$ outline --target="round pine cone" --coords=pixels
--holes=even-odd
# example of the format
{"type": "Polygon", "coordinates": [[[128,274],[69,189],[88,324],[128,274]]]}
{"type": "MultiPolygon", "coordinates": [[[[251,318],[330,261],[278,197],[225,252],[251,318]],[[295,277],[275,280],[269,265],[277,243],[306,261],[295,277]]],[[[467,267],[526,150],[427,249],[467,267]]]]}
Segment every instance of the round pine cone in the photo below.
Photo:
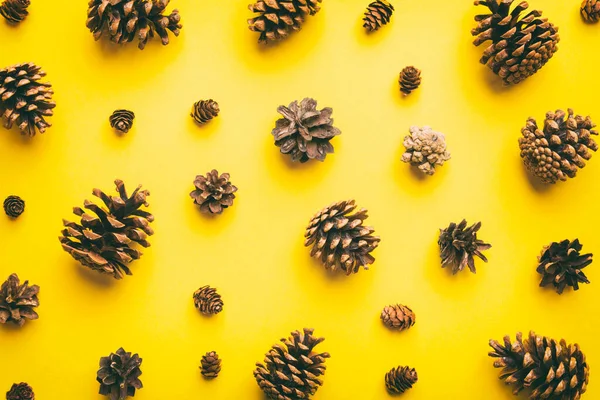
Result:
{"type": "Polygon", "coordinates": [[[38,313],[33,309],[39,306],[38,294],[40,289],[38,285],[28,285],[29,281],[25,281],[21,285],[17,274],[11,274],[7,280],[0,286],[0,324],[4,324],[8,322],[12,322],[20,326],[24,324],[26,320],[35,320],[39,318],[38,313]]]}
{"type": "Polygon", "coordinates": [[[28,13],[27,9],[30,4],[30,0],[5,0],[0,6],[0,13],[8,22],[16,24],[22,21],[27,17],[28,13]]]}
{"type": "Polygon", "coordinates": [[[195,204],[199,205],[202,212],[216,214],[221,214],[223,210],[233,205],[233,201],[236,197],[234,193],[239,189],[229,181],[230,176],[227,172],[220,175],[214,168],[211,172],[208,172],[206,176],[198,175],[194,181],[195,189],[190,194],[195,204]]]}
{"type": "Polygon", "coordinates": [[[440,234],[438,242],[440,249],[440,254],[442,261],[442,267],[451,266],[453,275],[462,270],[467,266],[471,272],[475,273],[474,256],[477,256],[485,262],[487,262],[487,258],[481,252],[490,248],[492,246],[482,241],[477,238],[477,233],[481,226],[481,221],[467,228],[467,222],[463,219],[460,224],[451,223],[446,229],[440,229],[440,234]]]}
{"type": "Polygon", "coordinates": [[[446,148],[445,136],[442,133],[434,131],[428,126],[421,128],[414,126],[409,129],[410,134],[405,137],[403,143],[407,151],[402,155],[402,161],[409,163],[428,175],[433,175],[435,172],[435,166],[441,166],[452,157],[446,148]]]}
{"type": "Polygon", "coordinates": [[[589,160],[594,152],[598,150],[598,144],[593,140],[592,135],[598,135],[597,131],[592,129],[596,126],[589,117],[575,116],[572,109],[568,109],[568,115],[563,111],[547,112],[543,128],[538,127],[536,120],[530,117],[522,131],[522,136],[519,140],[520,153],[527,169],[546,183],[554,183],[575,177],[578,169],[585,167],[585,160],[589,160]]]}
{"type": "Polygon", "coordinates": [[[400,366],[392,369],[385,375],[385,384],[387,389],[389,393],[394,394],[400,394],[411,388],[417,382],[418,378],[416,370],[412,368],[406,366],[404,367],[400,366]]]}
{"type": "Polygon", "coordinates": [[[113,112],[109,119],[111,127],[122,133],[127,133],[131,129],[135,115],[132,111],[127,110],[123,109],[120,109],[113,112]]]}
{"type": "Polygon", "coordinates": [[[224,304],[221,296],[217,293],[215,288],[211,288],[211,287],[207,285],[200,288],[194,292],[193,297],[194,303],[196,308],[202,313],[207,315],[220,313],[223,309],[224,304]]]}
{"type": "Polygon", "coordinates": [[[581,7],[581,15],[585,22],[592,23],[596,23],[600,18],[600,0],[583,0],[581,7]]]}
{"type": "Polygon", "coordinates": [[[409,307],[399,304],[384,307],[380,317],[383,322],[388,328],[397,330],[401,331],[409,328],[414,325],[416,321],[416,317],[413,311],[409,307]]]}
{"type": "Polygon", "coordinates": [[[11,388],[6,394],[6,400],[35,400],[35,395],[32,388],[26,383],[20,383],[18,384],[14,383],[11,388]]]}
{"type": "Polygon", "coordinates": [[[204,124],[212,119],[217,116],[220,111],[218,103],[211,99],[207,100],[201,100],[193,104],[191,115],[196,122],[200,124],[204,124]]]}
{"type": "Polygon", "coordinates": [[[407,66],[400,72],[399,77],[399,83],[401,92],[405,95],[409,94],[420,86],[421,82],[421,71],[413,66],[407,66]]]}
{"type": "Polygon", "coordinates": [[[5,199],[3,204],[4,210],[7,215],[12,218],[16,218],[20,216],[24,212],[25,206],[25,202],[18,196],[11,195],[5,199]]]}
{"type": "Polygon", "coordinates": [[[379,28],[388,23],[393,13],[394,9],[393,5],[386,0],[377,0],[369,4],[365,13],[363,20],[364,22],[363,27],[367,29],[370,32],[378,30],[379,28]]]}
{"type": "Polygon", "coordinates": [[[202,376],[208,379],[212,379],[217,377],[221,370],[221,360],[218,355],[215,351],[211,351],[202,356],[201,363],[201,368],[200,366],[202,376]]]}
{"type": "Polygon", "coordinates": [[[143,387],[140,377],[142,373],[140,369],[142,361],[138,354],[127,353],[123,348],[119,348],[116,353],[112,353],[107,357],[100,358],[100,368],[97,372],[97,380],[100,384],[99,394],[103,395],[110,396],[111,400],[124,400],[129,396],[134,396],[136,391],[143,387]]]}
{"type": "Polygon", "coordinates": [[[593,254],[589,253],[585,254],[580,254],[582,246],[577,238],[574,241],[564,240],[560,242],[553,242],[549,246],[545,246],[539,258],[539,264],[537,268],[537,272],[542,275],[540,286],[553,285],[559,295],[562,293],[566,286],[570,286],[575,290],[579,290],[579,283],[584,283],[589,284],[590,282],[586,276],[581,270],[592,263],[592,258],[593,254]]]}
{"type": "Polygon", "coordinates": [[[248,26],[251,31],[260,33],[259,42],[265,43],[285,39],[291,32],[300,30],[306,16],[316,14],[320,9],[319,4],[322,0],[259,0],[255,3],[249,5],[249,9],[253,12],[259,15],[248,20],[248,26]]]}

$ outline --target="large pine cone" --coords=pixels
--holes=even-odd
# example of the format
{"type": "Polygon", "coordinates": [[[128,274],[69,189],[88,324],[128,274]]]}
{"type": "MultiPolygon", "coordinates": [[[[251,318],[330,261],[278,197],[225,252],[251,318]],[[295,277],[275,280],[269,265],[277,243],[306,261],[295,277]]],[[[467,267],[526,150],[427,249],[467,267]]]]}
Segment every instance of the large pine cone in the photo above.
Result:
{"type": "Polygon", "coordinates": [[[363,20],[364,22],[363,27],[370,31],[374,31],[378,30],[381,26],[386,25],[389,21],[393,13],[394,9],[393,5],[386,0],[377,0],[369,4],[365,13],[363,20]]]}
{"type": "Polygon", "coordinates": [[[219,106],[217,102],[211,99],[207,100],[201,100],[193,104],[191,115],[195,121],[199,124],[203,124],[209,121],[218,115],[220,111],[219,106]]]}
{"type": "Polygon", "coordinates": [[[334,271],[340,267],[347,275],[358,272],[361,267],[368,270],[368,265],[373,263],[375,259],[370,253],[379,245],[380,238],[372,235],[374,231],[373,227],[362,226],[368,215],[364,208],[355,213],[351,214],[356,208],[354,199],[331,204],[313,216],[305,232],[305,246],[312,246],[311,255],[321,261],[327,270],[334,271]]]}
{"type": "Polygon", "coordinates": [[[168,30],[178,37],[181,27],[178,10],[174,10],[167,16],[163,14],[170,0],[90,0],[88,6],[88,17],[86,25],[97,41],[104,33],[108,34],[111,41],[119,44],[130,42],[137,38],[139,42],[138,49],[144,49],[148,41],[156,35],[160,37],[163,45],[167,45],[169,41],[168,30]]]}
{"type": "Polygon", "coordinates": [[[323,0],[260,0],[255,3],[248,6],[252,12],[259,14],[248,21],[250,31],[260,32],[259,42],[277,41],[286,38],[291,32],[300,30],[306,16],[316,14],[320,9],[318,4],[323,0]]]}
{"type": "Polygon", "coordinates": [[[402,367],[392,368],[385,376],[385,381],[386,387],[389,393],[394,394],[400,394],[411,388],[416,383],[418,379],[418,375],[415,369],[406,366],[402,367]]]}
{"type": "Polygon", "coordinates": [[[103,201],[107,208],[99,206],[87,200],[84,203],[84,208],[93,212],[95,215],[88,214],[80,207],[73,207],[74,214],[82,218],[80,224],[63,220],[64,228],[59,239],[64,250],[83,265],[101,273],[109,274],[120,280],[125,274],[132,275],[127,264],[141,257],[142,253],[131,246],[135,243],[147,248],[151,244],[145,239],[154,233],[149,225],[155,218],[147,211],[140,210],[141,205],[148,206],[146,198],[150,193],[139,185],[129,197],[125,188],[123,181],[117,179],[115,183],[119,196],[110,197],[98,189],[94,189],[92,193],[103,201]]]}
{"type": "Polygon", "coordinates": [[[313,336],[313,329],[304,328],[303,332],[294,331],[288,339],[281,339],[282,345],[274,345],[265,357],[264,364],[257,362],[254,376],[259,386],[270,400],[294,400],[309,399],[323,383],[319,377],[325,373],[325,359],[330,357],[329,353],[315,353],[313,348],[325,339],[313,336]]]}
{"type": "Polygon", "coordinates": [[[522,333],[518,332],[516,336],[516,341],[511,344],[510,337],[505,335],[503,344],[490,339],[490,345],[494,350],[488,355],[495,358],[494,367],[503,369],[499,378],[515,388],[512,392],[516,395],[525,388],[532,390],[529,399],[536,400],[546,399],[565,400],[578,400],[586,390],[589,379],[589,368],[584,355],[577,344],[567,344],[564,339],[559,342],[551,338],[538,336],[533,332],[523,341],[522,333]]]}
{"type": "Polygon", "coordinates": [[[492,42],[484,51],[480,62],[487,65],[495,73],[501,77],[506,85],[518,83],[537,72],[554,54],[558,49],[557,44],[559,40],[558,29],[545,18],[541,18],[542,12],[537,10],[531,11],[521,18],[521,13],[527,9],[529,5],[526,1],[522,1],[510,12],[511,5],[515,0],[476,0],[473,4],[487,6],[489,13],[475,16],[478,26],[471,31],[473,36],[477,36],[473,44],[478,46],[488,41],[492,42]]]}
{"type": "Polygon", "coordinates": [[[30,0],[5,0],[0,6],[0,14],[8,21],[15,24],[21,22],[27,17],[28,13],[27,9],[30,4],[30,0]]]}
{"type": "Polygon", "coordinates": [[[206,176],[198,175],[194,181],[195,189],[190,193],[190,197],[193,199],[195,204],[199,205],[202,212],[216,214],[221,214],[223,210],[233,205],[233,201],[236,197],[234,193],[239,189],[230,182],[230,174],[226,173],[219,175],[218,171],[213,169],[212,171],[207,173],[206,176]]]}
{"type": "Polygon", "coordinates": [[[564,240],[559,243],[554,242],[544,248],[539,258],[539,264],[537,268],[537,272],[542,275],[540,286],[544,286],[552,284],[558,293],[561,294],[567,285],[575,290],[579,290],[579,283],[591,283],[581,270],[592,263],[592,258],[593,254],[589,253],[585,254],[580,254],[582,246],[577,238],[574,241],[564,240]]]}
{"type": "Polygon", "coordinates": [[[597,23],[600,19],[600,0],[583,0],[581,7],[581,15],[584,20],[589,23],[597,23]]]}
{"type": "Polygon", "coordinates": [[[593,139],[591,135],[598,135],[597,131],[592,129],[596,126],[589,117],[575,116],[572,109],[568,109],[568,115],[563,111],[547,112],[543,128],[539,128],[535,119],[530,117],[522,131],[523,138],[519,138],[519,145],[526,168],[546,183],[554,183],[575,177],[578,169],[585,167],[585,160],[589,160],[592,155],[590,151],[598,151],[598,145],[593,139]]]}
{"type": "Polygon", "coordinates": [[[420,86],[421,82],[421,71],[413,66],[408,66],[403,68],[399,75],[399,83],[401,92],[405,95],[409,94],[420,86]]]}
{"type": "Polygon", "coordinates": [[[380,317],[383,322],[388,328],[397,330],[401,331],[409,328],[414,325],[416,321],[416,317],[413,311],[409,307],[399,304],[384,307],[380,317]]]}
{"type": "Polygon", "coordinates": [[[217,292],[215,288],[211,288],[211,287],[207,285],[200,288],[194,292],[193,297],[194,302],[195,306],[198,310],[204,314],[216,314],[220,313],[223,309],[224,303],[220,296],[217,292]]]}
{"type": "Polygon", "coordinates": [[[438,242],[440,249],[440,254],[442,261],[442,267],[451,266],[453,275],[462,270],[467,266],[471,272],[476,273],[474,262],[474,256],[477,256],[485,262],[487,262],[487,258],[482,253],[482,251],[491,248],[491,245],[482,241],[477,238],[477,233],[481,226],[481,222],[474,224],[467,228],[467,222],[463,219],[460,224],[451,223],[447,228],[440,230],[440,236],[438,242]]]}
{"type": "Polygon", "coordinates": [[[215,351],[211,351],[202,356],[201,363],[201,368],[200,366],[202,376],[208,379],[212,379],[217,377],[221,370],[221,360],[218,355],[215,351]]]}
{"type": "Polygon", "coordinates": [[[134,397],[136,389],[140,389],[144,386],[139,378],[142,373],[140,367],[142,360],[137,353],[133,355],[121,348],[114,353],[112,353],[107,357],[100,358],[100,368],[97,373],[97,380],[100,384],[99,394],[103,395],[110,396],[110,400],[123,400],[130,396],[134,397]]]}
{"type": "Polygon", "coordinates": [[[7,280],[0,286],[0,323],[4,324],[8,322],[12,322],[20,326],[24,324],[26,320],[35,320],[39,318],[38,313],[33,309],[39,306],[38,294],[40,289],[38,285],[28,285],[29,281],[25,281],[21,285],[17,274],[11,274],[7,280]]]}
{"type": "Polygon", "coordinates": [[[26,383],[22,383],[17,384],[13,384],[10,390],[6,394],[6,400],[35,400],[35,395],[32,388],[26,383]]]}
{"type": "Polygon", "coordinates": [[[25,63],[16,65],[0,70],[0,113],[5,120],[4,127],[10,129],[15,123],[23,134],[33,137],[36,133],[36,128],[42,133],[52,125],[43,118],[54,114],[52,109],[57,105],[51,100],[53,93],[50,83],[40,81],[46,74],[41,68],[32,63],[25,63]]]}
{"type": "Polygon", "coordinates": [[[407,151],[402,155],[402,161],[409,163],[413,166],[417,167],[424,173],[432,176],[435,172],[435,166],[442,166],[444,162],[449,160],[451,156],[446,147],[445,137],[442,133],[434,131],[428,126],[421,128],[414,126],[409,129],[410,134],[405,137],[403,143],[407,151]]]}

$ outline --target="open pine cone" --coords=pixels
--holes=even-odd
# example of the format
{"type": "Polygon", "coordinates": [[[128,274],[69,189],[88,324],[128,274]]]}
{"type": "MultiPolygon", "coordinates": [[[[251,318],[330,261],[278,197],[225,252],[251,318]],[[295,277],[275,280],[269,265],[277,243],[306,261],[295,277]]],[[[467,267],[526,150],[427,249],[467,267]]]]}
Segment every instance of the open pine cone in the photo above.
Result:
{"type": "Polygon", "coordinates": [[[585,22],[592,23],[597,23],[600,19],[600,0],[583,0],[580,11],[581,11],[581,15],[585,22]]]}
{"type": "Polygon", "coordinates": [[[214,214],[221,214],[223,210],[233,205],[233,201],[236,197],[234,193],[239,189],[230,183],[230,173],[224,173],[219,175],[218,171],[213,169],[212,171],[207,173],[206,176],[198,175],[194,181],[195,190],[190,193],[190,197],[193,199],[195,204],[199,205],[202,212],[214,214]]]}
{"type": "Polygon", "coordinates": [[[195,306],[201,313],[206,314],[216,314],[220,313],[223,309],[224,303],[220,296],[217,292],[215,288],[205,285],[194,292],[193,297],[194,302],[195,306]]]}
{"type": "Polygon", "coordinates": [[[435,167],[442,165],[452,157],[447,149],[445,137],[442,133],[434,131],[428,126],[421,128],[416,126],[412,126],[409,131],[409,135],[405,136],[403,143],[406,149],[405,153],[402,156],[402,161],[410,164],[429,176],[435,174],[435,167]]]}
{"type": "Polygon", "coordinates": [[[399,304],[384,307],[380,317],[383,322],[388,328],[397,330],[401,331],[409,328],[414,325],[416,321],[416,317],[413,311],[409,307],[399,304]]]}
{"type": "Polygon", "coordinates": [[[442,267],[451,266],[453,275],[462,270],[467,266],[471,272],[476,273],[474,262],[474,256],[477,256],[485,262],[487,262],[487,258],[481,252],[492,247],[490,245],[477,238],[477,233],[481,226],[481,222],[474,224],[467,228],[467,222],[463,219],[460,224],[451,223],[447,228],[441,229],[438,243],[440,247],[440,254],[442,261],[442,267]]]}
{"type": "Polygon", "coordinates": [[[249,30],[260,33],[259,42],[277,41],[286,38],[291,32],[300,30],[306,16],[316,14],[320,9],[318,4],[323,0],[260,0],[249,6],[249,10],[259,15],[248,20],[249,30]]]}
{"type": "Polygon", "coordinates": [[[370,32],[378,30],[379,28],[388,23],[393,13],[394,9],[393,5],[386,0],[377,0],[369,4],[365,13],[363,20],[364,22],[363,27],[367,29],[370,32]]]}
{"type": "Polygon", "coordinates": [[[0,14],[9,22],[14,24],[18,23],[22,21],[27,17],[28,13],[27,9],[30,4],[30,0],[4,0],[0,7],[0,14]]]}
{"type": "Polygon", "coordinates": [[[35,395],[31,386],[23,382],[18,384],[13,384],[10,390],[6,394],[6,400],[35,400],[35,395]]]}
{"type": "Polygon", "coordinates": [[[215,351],[211,351],[202,356],[200,370],[201,368],[201,375],[208,379],[212,379],[217,377],[221,370],[221,360],[218,355],[215,351]]]}
{"type": "Polygon", "coordinates": [[[140,367],[142,360],[138,354],[127,353],[123,348],[119,348],[116,353],[112,353],[107,357],[100,358],[100,368],[97,373],[97,380],[100,384],[99,394],[109,396],[111,400],[124,400],[129,396],[134,397],[136,389],[140,389],[144,386],[139,378],[142,374],[140,367]]]}
{"type": "Polygon", "coordinates": [[[558,293],[561,294],[567,285],[575,290],[579,290],[579,283],[591,283],[581,269],[591,264],[593,254],[589,253],[585,254],[580,254],[582,246],[577,238],[574,241],[564,240],[560,242],[554,242],[544,248],[539,258],[539,264],[537,268],[537,272],[542,275],[540,286],[544,286],[552,284],[558,293]]]}
{"type": "Polygon", "coordinates": [[[38,294],[40,289],[38,285],[28,285],[29,281],[25,281],[21,284],[17,274],[11,274],[7,280],[0,286],[0,324],[4,324],[8,322],[12,322],[20,326],[24,324],[26,320],[35,320],[39,318],[38,313],[33,309],[39,306],[38,294]]]}
{"type": "Polygon", "coordinates": [[[389,393],[394,394],[400,394],[411,388],[416,383],[418,379],[418,375],[415,369],[406,366],[402,367],[392,368],[385,376],[385,381],[386,387],[389,393]]]}

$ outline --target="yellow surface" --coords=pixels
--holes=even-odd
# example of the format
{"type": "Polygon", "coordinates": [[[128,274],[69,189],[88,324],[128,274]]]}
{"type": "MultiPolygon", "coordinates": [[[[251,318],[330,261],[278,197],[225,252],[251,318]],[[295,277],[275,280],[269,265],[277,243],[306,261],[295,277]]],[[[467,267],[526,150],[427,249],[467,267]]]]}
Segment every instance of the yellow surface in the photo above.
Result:
{"type": "Polygon", "coordinates": [[[134,44],[118,49],[105,41],[95,42],[85,26],[86,2],[35,0],[27,20],[15,29],[0,22],[0,66],[31,60],[45,68],[56,92],[53,127],[32,139],[21,138],[17,131],[0,131],[0,198],[15,193],[27,200],[26,212],[16,222],[0,216],[0,275],[3,280],[12,272],[41,286],[39,319],[20,328],[0,326],[0,393],[14,382],[29,381],[40,399],[99,399],[95,377],[99,358],[122,346],[143,356],[143,385],[135,399],[263,399],[251,373],[273,343],[293,330],[311,326],[327,339],[319,348],[331,353],[323,385],[314,399],[387,399],[382,375],[394,365],[410,365],[418,369],[419,382],[403,399],[511,399],[511,392],[501,384],[487,354],[488,339],[530,330],[581,344],[593,369],[587,399],[600,399],[594,368],[600,364],[600,323],[597,317],[600,277],[594,264],[586,270],[592,284],[562,295],[537,287],[536,255],[550,241],[579,237],[586,251],[599,253],[596,204],[600,193],[600,154],[572,181],[547,188],[528,178],[520,162],[517,139],[528,115],[541,119],[547,110],[570,107],[600,119],[596,91],[600,26],[586,26],[578,16],[578,1],[530,1],[560,28],[560,50],[542,71],[515,88],[505,89],[478,60],[483,49],[473,47],[470,32],[477,9],[468,1],[397,0],[392,23],[371,37],[359,25],[366,1],[325,0],[322,11],[308,20],[302,31],[280,45],[265,49],[256,45],[257,35],[246,28],[248,0],[214,1],[172,0],[182,14],[183,33],[164,48],[156,41],[140,52],[134,44]],[[131,265],[134,275],[118,281],[87,271],[62,250],[58,241],[62,218],[72,219],[71,208],[92,197],[92,187],[112,192],[117,176],[133,189],[139,182],[152,192],[149,200],[156,233],[142,259],[131,265]],[[311,215],[331,202],[348,198],[369,209],[369,223],[382,238],[373,268],[350,277],[325,273],[303,246],[303,231],[311,215]],[[333,106],[335,123],[344,133],[333,140],[336,152],[324,161],[292,166],[273,144],[270,132],[278,116],[276,106],[307,96],[316,98],[320,107],[333,106]],[[477,261],[478,273],[452,276],[440,268],[437,244],[438,229],[463,218],[484,223],[479,236],[493,244],[487,264],[477,261]],[[435,176],[420,180],[401,160],[402,140],[410,125],[427,125],[446,134],[452,158],[435,176]],[[217,218],[203,217],[188,197],[194,177],[213,168],[229,172],[239,191],[233,207],[217,218]],[[387,331],[378,320],[382,306],[398,302],[414,307],[417,325],[402,333],[387,331]],[[191,296],[203,284],[215,285],[225,298],[224,313],[206,319],[194,309],[191,296]],[[212,97],[221,104],[221,116],[204,127],[197,127],[188,114],[193,101],[212,97]],[[396,74],[411,63],[423,70],[423,87],[406,99],[400,98],[396,74]],[[202,353],[214,349],[224,358],[221,377],[211,382],[203,381],[197,368],[202,353]],[[115,108],[131,108],[137,116],[133,130],[121,138],[110,129],[107,118],[115,108]]]}

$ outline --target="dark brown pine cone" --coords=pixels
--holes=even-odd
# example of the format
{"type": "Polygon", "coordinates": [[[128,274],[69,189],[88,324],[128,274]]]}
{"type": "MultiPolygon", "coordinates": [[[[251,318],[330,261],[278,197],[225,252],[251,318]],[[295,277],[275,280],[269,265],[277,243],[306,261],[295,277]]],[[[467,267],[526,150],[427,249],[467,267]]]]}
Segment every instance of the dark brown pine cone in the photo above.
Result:
{"type": "Polygon", "coordinates": [[[574,241],[564,240],[560,242],[553,242],[549,246],[545,246],[539,258],[539,264],[537,268],[537,272],[542,275],[540,286],[544,286],[552,284],[558,293],[561,294],[567,285],[575,290],[579,290],[579,283],[584,283],[588,284],[591,282],[581,270],[592,263],[592,258],[593,254],[589,253],[585,254],[580,254],[582,246],[577,238],[574,241]]]}
{"type": "Polygon", "coordinates": [[[27,17],[28,13],[27,9],[30,4],[30,0],[5,0],[0,6],[0,13],[8,22],[16,24],[22,21],[27,17]]]}
{"type": "Polygon", "coordinates": [[[88,17],[86,25],[97,41],[102,35],[107,34],[112,42],[120,44],[139,40],[138,49],[144,49],[149,39],[159,36],[164,46],[169,43],[169,30],[177,37],[182,27],[178,10],[174,10],[168,16],[163,13],[171,0],[90,0],[88,4],[88,17]]]}
{"type": "Polygon", "coordinates": [[[202,356],[201,363],[201,368],[200,366],[202,376],[208,379],[212,379],[217,377],[221,370],[221,360],[218,355],[215,351],[211,351],[202,356]]]}
{"type": "Polygon", "coordinates": [[[116,353],[112,353],[107,357],[100,358],[100,368],[97,373],[97,380],[100,384],[99,394],[109,396],[111,400],[124,400],[129,396],[134,397],[136,389],[140,389],[144,386],[139,378],[142,373],[140,367],[142,360],[138,354],[133,354],[129,352],[125,352],[123,348],[119,348],[116,353]]]}
{"type": "Polygon", "coordinates": [[[32,388],[26,383],[20,383],[18,384],[14,383],[11,388],[6,394],[6,400],[35,400],[35,395],[32,388]]]}
{"type": "Polygon", "coordinates": [[[211,99],[207,100],[201,100],[193,104],[191,115],[196,122],[200,124],[204,124],[212,119],[217,116],[220,111],[218,103],[211,99]]]}
{"type": "Polygon", "coordinates": [[[256,3],[249,5],[249,9],[253,12],[259,15],[248,20],[249,30],[260,33],[259,42],[264,42],[277,41],[286,38],[291,32],[300,30],[306,16],[316,14],[320,9],[318,4],[323,0],[258,0],[256,3]]]}
{"type": "Polygon", "coordinates": [[[393,13],[394,9],[393,5],[386,0],[377,0],[369,4],[365,13],[363,20],[364,22],[363,27],[370,31],[374,31],[378,30],[381,26],[386,25],[389,21],[393,13]]]}
{"type": "Polygon", "coordinates": [[[211,287],[207,285],[200,288],[194,292],[193,297],[194,303],[196,308],[202,313],[207,315],[220,313],[223,309],[224,304],[221,296],[217,293],[215,288],[211,288],[211,287]]]}
{"type": "Polygon", "coordinates": [[[400,72],[399,79],[400,88],[401,92],[405,95],[409,94],[420,86],[421,82],[421,71],[413,66],[407,66],[400,72]]]}
{"type": "Polygon", "coordinates": [[[233,201],[235,198],[235,193],[238,189],[229,180],[231,176],[227,173],[220,174],[214,169],[205,176],[199,174],[194,181],[195,189],[190,194],[195,204],[199,205],[202,212],[216,214],[221,214],[223,210],[233,205],[233,201]]]}
{"type": "Polygon", "coordinates": [[[3,204],[4,210],[7,215],[12,218],[16,218],[20,216],[24,212],[25,206],[25,202],[18,196],[11,195],[6,198],[3,204]]]}
{"type": "Polygon", "coordinates": [[[401,366],[391,369],[385,376],[385,384],[387,389],[389,393],[394,394],[400,394],[411,388],[417,382],[418,378],[416,370],[412,368],[405,366],[401,366]]]}
{"type": "Polygon", "coordinates": [[[477,238],[477,233],[481,226],[481,221],[467,228],[467,223],[465,219],[459,224],[452,223],[446,228],[440,230],[440,236],[438,242],[440,249],[440,254],[442,261],[442,267],[451,266],[453,274],[463,270],[467,265],[471,272],[475,273],[474,256],[477,256],[485,262],[487,262],[487,258],[481,252],[490,248],[492,246],[482,241],[477,238]]]}
{"type": "Polygon", "coordinates": [[[383,322],[388,328],[397,330],[401,331],[409,328],[414,325],[416,321],[416,317],[413,311],[409,307],[399,304],[384,307],[380,317],[383,322]]]}
{"type": "Polygon", "coordinates": [[[127,110],[123,109],[120,109],[113,112],[113,113],[109,118],[109,120],[111,127],[122,133],[127,133],[131,129],[135,115],[132,111],[127,110]]]}
{"type": "Polygon", "coordinates": [[[600,0],[583,0],[581,7],[581,15],[585,22],[592,23],[597,23],[600,19],[600,0]]]}
{"type": "Polygon", "coordinates": [[[0,324],[4,324],[8,322],[12,322],[20,326],[24,324],[26,320],[35,320],[39,318],[38,313],[33,309],[39,306],[38,294],[40,289],[38,285],[33,285],[29,286],[27,280],[21,284],[17,274],[12,274],[0,287],[0,324]]]}

